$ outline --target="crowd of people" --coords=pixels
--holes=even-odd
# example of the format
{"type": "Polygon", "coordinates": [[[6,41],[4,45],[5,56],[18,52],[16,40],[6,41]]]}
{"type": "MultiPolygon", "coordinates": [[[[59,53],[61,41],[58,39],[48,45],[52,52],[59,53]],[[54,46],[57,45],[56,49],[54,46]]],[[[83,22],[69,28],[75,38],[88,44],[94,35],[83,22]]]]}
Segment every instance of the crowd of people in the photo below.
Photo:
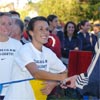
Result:
{"type": "MultiPolygon", "coordinates": [[[[45,100],[50,100],[50,96],[59,93],[60,89],[68,90],[67,89],[67,88],[71,88],[75,90],[77,90],[81,97],[81,99],[83,99],[88,100],[83,97],[87,96],[94,100],[99,100],[100,96],[100,87],[99,89],[100,81],[99,76],[100,76],[99,72],[100,62],[100,28],[100,24],[91,25],[89,21],[85,19],[81,21],[77,24],[72,21],[69,21],[64,24],[63,28],[59,22],[59,20],[58,16],[51,14],[47,16],[47,18],[43,16],[39,16],[31,18],[28,16],[25,17],[24,21],[21,20],[20,15],[18,12],[14,11],[10,11],[8,12],[0,12],[0,83],[11,82],[11,81],[27,79],[34,78],[37,80],[42,80],[44,85],[44,87],[40,90],[43,95],[48,95],[47,99],[45,100]],[[86,72],[82,73],[79,74],[81,75],[76,75],[69,77],[68,78],[68,73],[69,55],[71,50],[78,51],[87,51],[92,52],[92,54],[93,58],[89,67],[86,72]],[[59,89],[56,87],[60,87],[59,89]]],[[[30,83],[30,81],[22,81],[24,82],[20,82],[12,84],[4,85],[0,94],[0,100],[36,100],[35,94],[30,83]]],[[[77,100],[80,100],[80,97],[77,97],[77,100]]],[[[42,100],[42,98],[39,99],[42,100]]]]}

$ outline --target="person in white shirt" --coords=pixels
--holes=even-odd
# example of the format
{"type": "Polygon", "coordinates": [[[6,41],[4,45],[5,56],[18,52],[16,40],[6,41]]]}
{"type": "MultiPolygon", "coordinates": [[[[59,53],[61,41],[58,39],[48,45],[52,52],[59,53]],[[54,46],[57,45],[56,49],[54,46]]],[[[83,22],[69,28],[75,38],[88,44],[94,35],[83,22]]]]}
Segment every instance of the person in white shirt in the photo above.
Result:
{"type": "MultiPolygon", "coordinates": [[[[48,91],[50,91],[54,88],[53,86],[56,86],[58,82],[55,81],[60,81],[64,80],[67,76],[67,72],[66,67],[56,55],[48,48],[43,45],[43,44],[47,43],[49,35],[49,29],[48,22],[46,18],[41,16],[37,16],[37,17],[32,18],[29,23],[28,28],[29,35],[31,36],[32,40],[32,41],[23,45],[17,54],[16,54],[12,72],[12,80],[18,80],[32,78],[32,77],[36,79],[45,80],[50,80],[52,81],[52,89],[48,91]]],[[[11,84],[8,91],[6,96],[5,96],[4,100],[36,100],[35,97],[34,93],[32,90],[32,88],[29,81],[23,81],[25,82],[20,82],[15,84],[11,84]]],[[[46,94],[47,91],[46,90],[45,91],[46,87],[43,87],[45,88],[40,91],[44,93],[42,94],[46,94]]],[[[42,100],[42,98],[40,99],[42,100]]]]}
{"type": "MultiPolygon", "coordinates": [[[[12,67],[12,65],[14,58],[15,53],[17,52],[21,45],[22,44],[18,41],[9,37],[10,31],[11,33],[12,23],[12,19],[10,14],[5,12],[1,12],[0,15],[0,83],[2,83],[10,81],[10,79],[13,65],[12,67]]],[[[9,85],[4,86],[6,85],[4,85],[1,93],[0,94],[0,100],[4,100],[3,99],[6,94],[7,90],[9,86],[9,85]]]]}

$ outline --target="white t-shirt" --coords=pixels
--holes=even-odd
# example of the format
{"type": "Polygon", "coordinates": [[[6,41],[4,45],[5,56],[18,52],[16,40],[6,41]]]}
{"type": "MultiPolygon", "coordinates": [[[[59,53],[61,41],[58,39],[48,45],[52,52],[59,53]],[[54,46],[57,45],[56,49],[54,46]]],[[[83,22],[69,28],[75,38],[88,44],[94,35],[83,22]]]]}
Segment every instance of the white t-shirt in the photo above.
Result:
{"type": "MultiPolygon", "coordinates": [[[[0,42],[0,83],[9,82],[11,77],[12,68],[12,66],[13,68],[12,63],[14,59],[15,52],[18,51],[18,50],[21,46],[22,44],[17,40],[10,38],[9,39],[9,40],[5,42],[0,42]]],[[[3,89],[1,94],[0,95],[5,95],[6,91],[7,91],[8,85],[4,86],[3,85],[3,89]]]]}
{"type": "MultiPolygon", "coordinates": [[[[33,62],[35,62],[38,66],[39,69],[49,71],[53,73],[58,73],[62,72],[66,69],[65,65],[61,62],[61,60],[57,58],[57,57],[50,49],[43,46],[42,51],[43,52],[38,51],[32,44],[33,43],[28,43],[24,45],[23,45],[19,52],[17,54],[15,58],[15,60],[13,70],[12,80],[18,80],[23,79],[32,78],[31,74],[29,72],[26,68],[25,66],[30,63],[33,62]]],[[[6,96],[4,100],[35,100],[35,97],[30,84],[29,81],[26,81],[22,82],[10,85],[10,87],[6,96]]]]}

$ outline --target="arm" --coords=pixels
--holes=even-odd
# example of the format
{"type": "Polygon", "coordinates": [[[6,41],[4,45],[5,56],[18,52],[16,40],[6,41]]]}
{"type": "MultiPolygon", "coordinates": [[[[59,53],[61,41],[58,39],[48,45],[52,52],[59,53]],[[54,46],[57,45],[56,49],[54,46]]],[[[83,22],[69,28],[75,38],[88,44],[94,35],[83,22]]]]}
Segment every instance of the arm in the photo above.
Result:
{"type": "Polygon", "coordinates": [[[77,75],[74,75],[74,76],[67,78],[64,80],[63,81],[61,85],[60,86],[65,89],[69,88],[68,87],[72,88],[76,88],[76,86],[75,82],[77,78],[77,75]]]}
{"type": "Polygon", "coordinates": [[[32,62],[32,63],[27,64],[26,67],[33,77],[37,79],[48,80],[54,80],[52,81],[56,80],[54,81],[60,81],[64,80],[67,76],[67,71],[66,70],[63,72],[59,74],[57,74],[49,72],[43,70],[39,70],[36,64],[32,62]]]}
{"type": "Polygon", "coordinates": [[[84,76],[84,74],[80,74],[80,75],[77,76],[77,75],[70,77],[64,80],[62,85],[61,86],[61,87],[66,89],[68,87],[72,88],[76,88],[79,92],[81,95],[88,95],[95,96],[99,97],[100,95],[100,85],[99,87],[100,83],[100,80],[92,82],[89,82],[87,77],[84,76]],[[67,85],[66,85],[68,81],[69,82],[71,83],[67,85]]]}
{"type": "Polygon", "coordinates": [[[79,75],[75,75],[64,80],[61,86],[63,88],[68,88],[66,87],[74,88],[79,87],[77,88],[83,89],[84,86],[88,84],[88,78],[86,74],[82,73],[79,75]]]}
{"type": "Polygon", "coordinates": [[[59,84],[58,82],[50,81],[46,81],[44,82],[43,83],[44,86],[41,90],[41,92],[46,95],[49,95],[54,88],[59,84]]]}

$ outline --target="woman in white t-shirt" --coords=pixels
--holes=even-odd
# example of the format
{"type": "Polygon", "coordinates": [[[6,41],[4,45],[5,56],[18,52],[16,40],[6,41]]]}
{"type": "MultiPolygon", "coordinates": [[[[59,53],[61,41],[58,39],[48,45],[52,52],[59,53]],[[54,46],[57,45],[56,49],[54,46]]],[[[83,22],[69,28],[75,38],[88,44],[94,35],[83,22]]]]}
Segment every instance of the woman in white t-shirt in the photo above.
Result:
{"type": "MultiPolygon", "coordinates": [[[[15,53],[17,52],[21,45],[22,44],[18,41],[9,37],[9,35],[11,32],[12,25],[12,21],[11,14],[4,12],[0,12],[0,83],[2,83],[10,81],[12,69],[13,66],[12,65],[14,58],[15,53]]],[[[4,85],[1,93],[0,94],[0,100],[3,100],[4,96],[5,96],[9,85],[4,86],[6,85],[4,85]]]]}
{"type": "MultiPolygon", "coordinates": [[[[14,65],[12,72],[12,80],[15,80],[26,79],[34,77],[36,79],[45,80],[60,81],[64,80],[67,76],[67,71],[65,66],[64,65],[54,53],[48,48],[42,45],[46,43],[47,43],[49,34],[49,28],[48,23],[46,18],[41,16],[37,16],[39,17],[32,18],[29,23],[28,27],[28,31],[30,36],[32,39],[33,40],[29,43],[27,43],[24,45],[22,47],[16,55],[15,57],[15,61],[13,67],[14,65]]],[[[11,85],[4,100],[35,100],[34,91],[33,93],[32,88],[29,81],[26,81],[22,82],[14,84],[11,85]]],[[[57,82],[51,82],[54,84],[51,84],[57,86],[57,82]]],[[[42,91],[45,95],[45,89],[43,90],[42,91]]]]}

